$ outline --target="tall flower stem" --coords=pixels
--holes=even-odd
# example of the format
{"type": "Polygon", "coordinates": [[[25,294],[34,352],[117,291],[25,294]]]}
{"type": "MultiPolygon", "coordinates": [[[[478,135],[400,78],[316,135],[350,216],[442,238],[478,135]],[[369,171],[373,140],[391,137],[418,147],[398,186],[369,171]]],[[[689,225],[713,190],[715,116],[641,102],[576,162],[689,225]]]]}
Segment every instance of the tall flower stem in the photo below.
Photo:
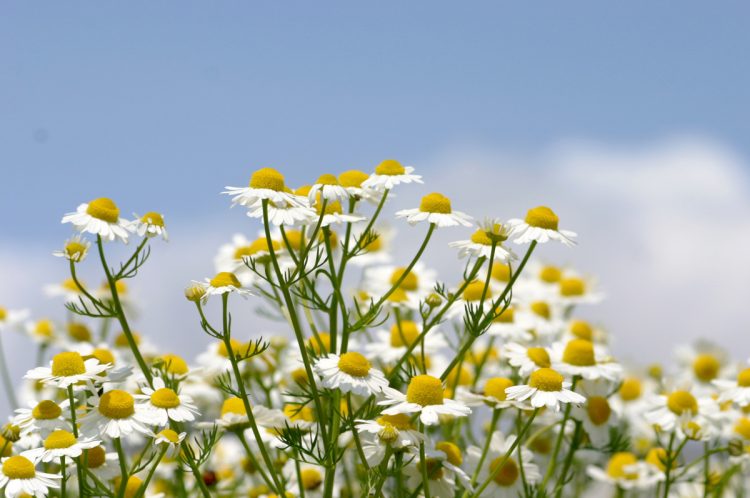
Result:
{"type": "Polygon", "coordinates": [[[492,418],[488,430],[486,440],[482,449],[482,452],[471,478],[471,485],[473,486],[476,482],[490,447],[492,436],[502,413],[502,409],[493,409],[492,418]]]}

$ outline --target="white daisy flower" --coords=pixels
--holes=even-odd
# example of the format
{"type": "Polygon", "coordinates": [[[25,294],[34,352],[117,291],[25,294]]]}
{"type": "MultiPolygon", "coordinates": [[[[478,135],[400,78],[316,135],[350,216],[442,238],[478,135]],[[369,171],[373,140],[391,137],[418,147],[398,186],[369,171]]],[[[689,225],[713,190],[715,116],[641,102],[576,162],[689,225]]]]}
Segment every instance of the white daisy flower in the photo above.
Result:
{"type": "Polygon", "coordinates": [[[510,365],[518,369],[521,377],[527,377],[534,371],[541,368],[551,368],[551,362],[550,354],[546,348],[537,346],[526,347],[516,343],[511,343],[506,345],[503,351],[503,355],[507,358],[510,365]]]}
{"type": "MultiPolygon", "coordinates": [[[[318,219],[318,214],[307,205],[307,200],[303,198],[295,204],[277,204],[269,201],[267,208],[268,221],[275,226],[285,225],[286,226],[305,225],[313,223],[318,219]]],[[[254,205],[250,206],[246,214],[251,218],[263,219],[263,213],[262,202],[254,205]]]]}
{"type": "Polygon", "coordinates": [[[52,254],[57,257],[61,257],[77,263],[83,261],[88,253],[91,243],[91,242],[83,238],[80,234],[76,234],[65,242],[65,244],[62,250],[54,251],[52,254]]]}
{"type": "Polygon", "coordinates": [[[180,445],[185,438],[187,434],[184,432],[178,434],[177,432],[168,428],[162,430],[155,435],[154,442],[155,445],[166,445],[167,449],[165,455],[170,458],[176,458],[179,456],[181,449],[180,445]]]}
{"type": "Polygon", "coordinates": [[[249,423],[248,415],[243,400],[238,397],[231,397],[224,400],[221,407],[220,418],[216,421],[217,425],[228,429],[245,426],[249,423]]]}
{"type": "Polygon", "coordinates": [[[0,490],[3,490],[5,498],[17,498],[26,495],[41,498],[46,497],[50,489],[56,489],[60,486],[59,481],[62,477],[57,474],[51,474],[37,471],[35,462],[21,455],[17,455],[2,459],[0,467],[0,490]]]}
{"type": "Polygon", "coordinates": [[[20,428],[22,434],[34,432],[45,436],[50,432],[59,428],[69,428],[70,425],[65,418],[65,411],[69,407],[69,402],[67,399],[58,404],[52,400],[48,399],[37,402],[29,401],[29,408],[20,408],[15,411],[16,415],[12,419],[12,423],[20,428]]]}
{"type": "MultiPolygon", "coordinates": [[[[533,463],[533,453],[522,445],[516,448],[509,456],[505,458],[515,442],[516,436],[511,436],[505,439],[500,431],[495,431],[491,436],[489,449],[478,475],[478,482],[485,482],[491,476],[487,490],[489,491],[488,496],[504,498],[516,498],[524,493],[522,474],[528,483],[534,483],[542,479],[537,465],[533,463]],[[518,458],[518,451],[520,447],[522,464],[518,458]]],[[[467,450],[467,467],[476,470],[481,458],[482,452],[479,447],[471,446],[467,450]]]]}
{"type": "Polygon", "coordinates": [[[378,192],[391,189],[395,186],[400,184],[417,183],[423,183],[420,175],[413,175],[414,168],[409,166],[405,167],[401,165],[398,161],[391,159],[387,159],[382,162],[375,168],[375,172],[366,180],[361,184],[362,188],[374,190],[378,192]]]}
{"type": "MultiPolygon", "coordinates": [[[[252,241],[248,240],[244,235],[239,234],[235,234],[229,243],[225,244],[220,247],[217,255],[214,259],[214,265],[217,272],[229,272],[234,273],[242,285],[248,287],[257,281],[258,277],[247,265],[248,260],[253,259],[261,261],[265,261],[270,254],[269,247],[265,235],[252,241]]],[[[276,254],[280,253],[282,248],[281,243],[276,240],[272,240],[273,248],[276,254]]]]}
{"type": "Polygon", "coordinates": [[[356,233],[353,238],[358,241],[361,247],[360,251],[350,261],[352,265],[363,267],[378,264],[387,264],[391,262],[392,258],[390,250],[394,236],[394,231],[389,227],[378,227],[373,231],[377,235],[364,241],[362,232],[356,233]]]}
{"type": "Polygon", "coordinates": [[[676,351],[677,360],[681,368],[680,380],[687,383],[695,383],[699,394],[708,394],[713,392],[712,381],[719,378],[727,373],[730,359],[726,350],[710,341],[700,340],[693,344],[681,346],[676,351]]]}
{"type": "Polygon", "coordinates": [[[111,199],[107,198],[100,198],[92,200],[88,203],[84,203],[79,205],[76,212],[66,214],[62,219],[61,223],[72,223],[75,229],[80,232],[87,232],[95,235],[99,235],[104,241],[113,241],[117,239],[127,243],[129,234],[127,221],[119,216],[119,209],[111,199]]]}
{"type": "Polygon", "coordinates": [[[577,236],[574,232],[558,229],[559,218],[550,208],[543,206],[539,206],[528,210],[525,220],[517,219],[512,219],[507,222],[511,228],[510,236],[515,237],[514,242],[518,244],[524,244],[533,241],[540,243],[545,243],[552,239],[561,242],[565,245],[569,246],[576,245],[573,239],[577,236]]]}
{"type": "Polygon", "coordinates": [[[343,201],[349,199],[349,193],[346,188],[342,186],[334,175],[330,174],[322,174],[312,186],[308,194],[308,199],[311,205],[324,199],[330,201],[343,201]]]}
{"type": "Polygon", "coordinates": [[[27,372],[25,378],[36,380],[64,389],[69,386],[89,381],[94,382],[103,380],[101,375],[112,366],[108,364],[101,364],[97,358],[84,359],[78,352],[63,352],[55,355],[51,361],[49,367],[38,367],[27,372]]]}
{"type": "Polygon", "coordinates": [[[372,368],[370,363],[361,353],[351,351],[340,355],[330,354],[318,360],[314,366],[316,373],[321,376],[323,386],[329,389],[338,389],[345,393],[351,392],[358,395],[367,396],[379,393],[388,386],[388,382],[383,373],[376,369],[372,368]]]}
{"type": "Polygon", "coordinates": [[[552,350],[553,366],[562,373],[571,377],[577,376],[590,380],[602,378],[612,381],[618,381],[622,375],[622,366],[616,363],[606,354],[602,348],[585,339],[572,339],[565,344],[559,343],[553,345],[552,350]]]}
{"type": "MultiPolygon", "coordinates": [[[[422,331],[422,325],[410,320],[403,320],[392,325],[390,331],[382,329],[376,331],[373,340],[368,340],[362,346],[369,357],[376,358],[386,364],[395,362],[402,358],[408,349],[417,339],[422,331]]],[[[424,336],[424,349],[426,355],[432,355],[444,349],[448,344],[442,334],[436,329],[432,329],[424,336]]]]}
{"type": "MultiPolygon", "coordinates": [[[[65,303],[77,303],[84,294],[72,278],[68,278],[59,283],[51,284],[46,284],[43,289],[45,294],[50,297],[62,297],[65,303]]],[[[86,289],[86,284],[78,278],[78,282],[86,289]]]]}
{"type": "Polygon", "coordinates": [[[88,399],[93,408],[81,420],[81,428],[83,432],[91,434],[95,433],[112,438],[121,438],[133,433],[139,433],[151,436],[151,432],[140,419],[137,415],[135,400],[131,394],[123,390],[114,389],[106,392],[100,396],[95,395],[88,399]]]}
{"type": "Polygon", "coordinates": [[[179,394],[166,386],[163,379],[156,376],[153,380],[153,388],[146,386],[141,388],[142,394],[137,394],[133,397],[141,402],[138,417],[140,421],[148,424],[162,427],[168,425],[170,420],[177,422],[189,422],[194,420],[198,410],[190,397],[184,394],[179,394]]]}
{"type": "Polygon", "coordinates": [[[725,402],[730,401],[743,408],[750,405],[750,368],[746,368],[739,372],[735,380],[716,379],[712,382],[719,390],[719,402],[725,402]]]}
{"type": "Polygon", "coordinates": [[[136,219],[130,222],[129,228],[141,237],[145,236],[152,237],[161,236],[166,241],[168,240],[168,236],[163,216],[162,214],[155,212],[148,212],[142,216],[135,214],[136,219]]]}
{"type": "MultiPolygon", "coordinates": [[[[85,451],[85,460],[88,470],[97,476],[100,480],[107,481],[120,475],[119,460],[118,454],[114,452],[106,453],[104,445],[100,445],[85,451]]],[[[70,477],[75,477],[75,475],[70,477]]]]}
{"type": "Polygon", "coordinates": [[[299,207],[305,207],[298,197],[286,189],[284,176],[279,172],[272,168],[261,168],[252,174],[248,187],[227,187],[223,194],[232,195],[232,205],[238,204],[243,206],[255,208],[257,204],[265,200],[269,201],[280,207],[289,205],[299,207]]]}
{"type": "Polygon", "coordinates": [[[436,227],[445,227],[461,225],[468,227],[472,226],[472,218],[467,214],[457,211],[452,210],[450,199],[439,193],[431,193],[423,197],[418,208],[402,210],[396,212],[396,218],[406,218],[409,223],[413,225],[423,221],[436,225],[436,227]]]}
{"type": "Polygon", "coordinates": [[[652,470],[650,465],[643,462],[639,462],[637,458],[633,453],[627,452],[617,452],[610,457],[605,470],[593,465],[588,466],[586,470],[587,474],[594,480],[610,484],[626,490],[633,489],[639,489],[643,490],[652,487],[657,483],[659,479],[652,470]]]}
{"type": "Polygon", "coordinates": [[[437,444],[434,449],[430,448],[425,448],[425,460],[423,465],[419,453],[414,448],[415,457],[412,461],[413,465],[407,465],[404,469],[407,479],[407,486],[412,489],[416,489],[419,485],[423,484],[422,469],[424,464],[427,476],[430,495],[439,498],[454,498],[458,484],[457,479],[465,489],[472,491],[469,477],[460,467],[463,461],[463,455],[456,444],[445,441],[437,444]]]}
{"type": "Polygon", "coordinates": [[[507,264],[512,260],[518,259],[516,255],[511,249],[503,247],[502,242],[507,239],[509,231],[509,226],[502,224],[494,224],[486,228],[481,227],[474,232],[468,240],[462,240],[448,243],[450,247],[458,249],[458,254],[460,258],[471,257],[484,257],[489,258],[492,253],[492,245],[494,240],[495,246],[494,259],[499,262],[507,264]]]}
{"type": "Polygon", "coordinates": [[[233,272],[219,272],[212,278],[206,278],[204,282],[200,282],[194,281],[193,283],[201,286],[205,289],[205,293],[203,297],[203,302],[207,301],[210,296],[218,296],[229,293],[236,293],[243,297],[250,296],[254,294],[248,289],[243,288],[239,280],[233,272]]]}
{"type": "Polygon", "coordinates": [[[363,447],[369,465],[379,465],[386,452],[386,447],[401,448],[412,446],[417,446],[424,436],[416,430],[409,415],[405,414],[387,415],[383,414],[375,420],[357,420],[355,424],[357,430],[360,434],[364,433],[372,436],[363,447]]]}
{"type": "Polygon", "coordinates": [[[698,421],[698,425],[703,425],[699,422],[702,408],[708,409],[709,400],[705,398],[696,398],[694,394],[687,390],[675,390],[668,394],[664,395],[658,395],[654,397],[654,408],[643,415],[650,424],[657,425],[664,431],[671,431],[676,428],[679,429],[686,426],[687,423],[698,421]]]}
{"type": "Polygon", "coordinates": [[[395,415],[400,413],[409,414],[418,414],[421,421],[426,425],[438,425],[440,415],[459,417],[467,416],[471,413],[471,409],[463,403],[444,397],[444,390],[442,382],[438,378],[428,375],[419,375],[412,378],[409,383],[406,394],[391,388],[386,387],[383,391],[386,399],[377,404],[385,406],[392,405],[381,413],[388,415],[395,415]]]}
{"type": "Polygon", "coordinates": [[[377,203],[379,199],[374,190],[365,188],[361,185],[370,177],[367,173],[357,170],[349,170],[340,174],[338,177],[339,184],[346,189],[350,197],[352,197],[357,200],[363,199],[373,203],[377,203]]]}
{"type": "Polygon", "coordinates": [[[72,433],[66,430],[59,429],[52,432],[44,439],[42,447],[26,451],[22,454],[33,461],[49,462],[58,460],[63,457],[76,458],[82,455],[83,451],[89,449],[99,446],[102,442],[91,438],[78,438],[72,433]]]}
{"type": "Polygon", "coordinates": [[[364,221],[366,218],[355,213],[349,214],[343,212],[341,205],[339,201],[327,201],[325,204],[325,212],[322,211],[323,203],[322,199],[315,203],[315,208],[318,215],[323,214],[321,223],[321,227],[327,227],[333,224],[356,223],[364,221]]]}
{"type": "Polygon", "coordinates": [[[565,275],[558,281],[558,295],[553,299],[565,306],[585,304],[595,304],[600,302],[604,299],[604,295],[597,290],[595,281],[592,279],[586,279],[576,275],[565,275]]]}
{"type": "Polygon", "coordinates": [[[570,414],[576,419],[581,421],[584,429],[588,435],[591,442],[595,447],[601,448],[609,442],[609,429],[617,424],[618,416],[610,404],[608,397],[610,395],[608,382],[602,381],[591,381],[583,380],[578,386],[578,390],[586,399],[586,403],[579,407],[574,407],[570,414]]]}
{"type": "Polygon", "coordinates": [[[571,383],[565,381],[563,375],[550,368],[541,368],[532,372],[527,385],[512,386],[506,389],[507,399],[520,401],[529,400],[532,407],[536,408],[540,408],[544,406],[555,411],[559,411],[561,403],[583,404],[586,400],[583,396],[568,389],[571,383]]]}
{"type": "Polygon", "coordinates": [[[397,290],[401,291],[409,297],[413,297],[416,302],[425,298],[434,291],[437,275],[436,271],[427,267],[420,261],[415,264],[404,278],[407,267],[391,266],[392,265],[368,268],[364,272],[364,279],[365,290],[370,294],[377,296],[383,295],[400,280],[399,286],[397,290]]]}
{"type": "Polygon", "coordinates": [[[486,380],[483,387],[480,391],[472,391],[464,387],[457,387],[456,399],[463,402],[469,406],[475,406],[486,405],[496,409],[501,409],[520,406],[518,402],[507,399],[506,389],[515,385],[511,379],[504,377],[491,377],[486,380]]]}

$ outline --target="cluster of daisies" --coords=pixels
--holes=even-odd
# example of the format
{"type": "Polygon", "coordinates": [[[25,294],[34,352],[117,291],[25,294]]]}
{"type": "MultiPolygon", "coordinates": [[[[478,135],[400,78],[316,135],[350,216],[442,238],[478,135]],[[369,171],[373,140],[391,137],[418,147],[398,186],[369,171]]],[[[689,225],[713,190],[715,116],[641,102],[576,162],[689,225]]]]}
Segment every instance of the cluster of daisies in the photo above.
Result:
{"type": "Polygon", "coordinates": [[[209,346],[191,362],[175,351],[164,351],[132,329],[136,306],[126,283],[145,265],[153,238],[167,238],[163,215],[154,212],[125,221],[112,199],[95,199],[63,218],[76,232],[55,255],[68,260],[71,278],[45,290],[65,302],[65,320],[30,319],[28,312],[0,307],[0,340],[7,329],[23,331],[38,345],[37,366],[26,373],[22,386],[14,388],[2,368],[9,403],[15,408],[0,432],[0,489],[5,496],[210,497],[421,497],[430,498],[607,496],[646,497],[743,496],[750,474],[750,365],[734,361],[721,349],[705,342],[679,350],[675,367],[624,368],[610,353],[606,331],[579,313],[604,298],[592,277],[531,257],[546,242],[575,246],[576,234],[560,228],[558,215],[545,205],[529,209],[524,218],[477,222],[440,193],[424,194],[416,208],[397,211],[395,217],[423,229],[421,242],[409,251],[395,250],[395,230],[383,220],[393,189],[423,182],[414,169],[386,159],[371,173],[355,170],[321,176],[311,185],[290,188],[281,172],[268,167],[253,172],[247,187],[226,187],[225,194],[259,224],[253,236],[238,234],[217,250],[214,276],[191,282],[184,294],[196,309],[196,342],[201,330],[209,337],[209,346]],[[445,281],[423,262],[437,228],[452,231],[459,278],[445,281]],[[264,317],[277,320],[278,336],[253,338],[232,328],[232,307],[261,306],[264,317]],[[76,272],[91,250],[104,280],[100,287],[87,287],[76,272]],[[108,244],[133,240],[132,253],[118,265],[107,260],[108,244]]]}

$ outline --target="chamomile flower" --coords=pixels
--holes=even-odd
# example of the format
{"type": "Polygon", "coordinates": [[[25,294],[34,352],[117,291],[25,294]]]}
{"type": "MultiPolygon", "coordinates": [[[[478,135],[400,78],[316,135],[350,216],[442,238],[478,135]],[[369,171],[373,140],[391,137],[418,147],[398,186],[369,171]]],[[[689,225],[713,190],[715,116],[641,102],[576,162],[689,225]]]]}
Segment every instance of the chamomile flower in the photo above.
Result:
{"type": "Polygon", "coordinates": [[[657,395],[654,399],[654,408],[645,413],[646,420],[653,424],[658,426],[661,430],[668,431],[681,427],[690,422],[694,421],[699,416],[701,406],[706,404],[707,400],[698,398],[688,390],[679,389],[663,395],[657,395]]]}
{"type": "Polygon", "coordinates": [[[310,204],[321,201],[323,199],[330,201],[346,201],[349,197],[349,193],[346,188],[342,186],[334,175],[330,174],[322,174],[312,186],[308,193],[308,197],[310,204]]]}
{"type": "Polygon", "coordinates": [[[361,222],[365,220],[365,217],[354,213],[351,214],[343,212],[340,202],[333,200],[324,202],[321,198],[314,204],[319,217],[322,214],[321,227],[327,227],[334,224],[355,223],[361,222]]]}
{"type": "Polygon", "coordinates": [[[647,489],[655,485],[659,480],[651,468],[650,464],[643,462],[639,462],[637,458],[633,453],[627,452],[618,452],[611,455],[605,470],[593,465],[588,466],[586,470],[587,474],[593,479],[602,482],[627,490],[632,489],[647,489]]]}
{"type": "Polygon", "coordinates": [[[101,442],[93,438],[79,438],[69,431],[62,429],[58,429],[49,434],[43,441],[43,446],[24,452],[24,456],[35,461],[48,462],[55,461],[65,457],[74,458],[81,456],[84,450],[90,449],[99,446],[101,442]]]}
{"type": "Polygon", "coordinates": [[[306,207],[297,196],[287,190],[284,177],[281,173],[272,168],[261,168],[252,174],[248,187],[225,187],[227,190],[221,193],[232,196],[232,205],[237,204],[251,208],[256,208],[258,204],[265,200],[271,202],[280,207],[287,206],[306,207]]]}
{"type": "Polygon", "coordinates": [[[503,351],[505,357],[507,358],[510,365],[518,369],[521,376],[525,377],[529,375],[534,371],[541,368],[551,368],[551,360],[549,352],[545,347],[535,346],[526,347],[516,343],[511,343],[506,345],[503,351]]]}
{"type": "Polygon", "coordinates": [[[16,455],[3,459],[0,466],[0,490],[3,490],[5,498],[18,498],[26,495],[41,498],[46,497],[50,489],[55,489],[59,488],[60,475],[41,472],[36,470],[36,463],[25,456],[16,455]]]}
{"type": "MultiPolygon", "coordinates": [[[[318,214],[312,209],[309,206],[306,198],[295,196],[297,200],[295,204],[289,203],[281,204],[270,201],[267,206],[267,214],[269,222],[275,226],[279,226],[283,225],[288,226],[304,225],[312,223],[318,219],[318,214]]],[[[247,216],[251,218],[263,219],[263,211],[262,204],[258,203],[248,209],[247,216]]]]}
{"type": "Polygon", "coordinates": [[[378,465],[385,454],[385,447],[390,446],[394,448],[402,448],[410,446],[417,446],[424,436],[416,430],[410,416],[406,414],[387,415],[383,414],[375,420],[357,420],[355,425],[357,430],[360,434],[368,434],[374,437],[370,442],[373,447],[366,454],[368,457],[368,463],[372,465],[378,465]]]}
{"type": "Polygon", "coordinates": [[[622,374],[622,367],[611,359],[600,347],[585,339],[573,339],[564,344],[560,343],[554,344],[552,350],[553,365],[561,372],[570,376],[579,376],[585,379],[592,380],[602,378],[614,381],[619,380],[622,374]]]}
{"type": "Polygon", "coordinates": [[[154,444],[158,446],[165,445],[167,448],[165,455],[170,458],[174,458],[178,457],[181,449],[180,446],[187,434],[185,432],[179,433],[169,428],[162,430],[154,436],[154,444]]]}
{"type": "Polygon", "coordinates": [[[533,336],[529,331],[533,329],[533,326],[528,318],[528,314],[516,309],[516,306],[510,306],[504,309],[502,305],[497,308],[496,313],[487,331],[488,335],[499,337],[506,343],[512,343],[531,340],[533,336]]]}
{"type": "Polygon", "coordinates": [[[107,481],[115,477],[120,475],[120,469],[118,464],[119,460],[117,453],[113,452],[107,453],[103,444],[84,451],[83,460],[88,470],[102,480],[107,481]]]}
{"type": "Polygon", "coordinates": [[[596,288],[596,282],[592,279],[588,279],[575,275],[565,275],[558,281],[558,294],[553,298],[558,302],[565,306],[584,304],[594,304],[602,301],[604,297],[596,288]]]}
{"type": "Polygon", "coordinates": [[[492,225],[487,227],[483,226],[477,229],[468,240],[462,240],[449,243],[449,246],[458,249],[459,258],[470,257],[483,257],[490,258],[493,253],[492,248],[493,243],[495,244],[494,255],[494,259],[498,262],[506,264],[517,257],[510,248],[506,248],[501,244],[507,239],[509,232],[509,226],[501,223],[492,223],[492,225]]]}
{"type": "Polygon", "coordinates": [[[681,377],[684,382],[695,383],[698,390],[702,393],[707,393],[713,390],[711,383],[725,373],[730,360],[726,350],[709,341],[703,340],[692,344],[679,347],[676,351],[677,360],[683,371],[681,377]]]}
{"type": "MultiPolygon", "coordinates": [[[[518,447],[521,453],[520,462],[518,456],[518,451],[514,451],[505,459],[515,442],[516,436],[504,437],[500,431],[492,432],[489,448],[478,475],[479,482],[483,482],[490,478],[488,489],[488,496],[507,498],[515,498],[523,494],[523,482],[535,483],[542,478],[537,465],[533,463],[533,453],[522,445],[518,447]]],[[[474,469],[479,466],[482,454],[482,449],[472,446],[467,449],[467,467],[474,469]]]]}
{"type": "Polygon", "coordinates": [[[583,396],[568,389],[571,383],[565,381],[563,375],[550,368],[541,368],[532,372],[527,385],[512,386],[506,389],[507,399],[522,401],[528,400],[533,408],[540,408],[544,406],[555,411],[560,411],[560,404],[570,403],[579,405],[587,401],[583,396]]]}
{"type": "Polygon", "coordinates": [[[65,418],[65,412],[68,408],[69,402],[67,399],[59,403],[49,399],[37,402],[31,401],[28,408],[20,408],[15,411],[16,415],[13,417],[12,422],[21,429],[22,434],[34,432],[46,436],[46,434],[56,429],[63,428],[69,428],[69,424],[65,418]]]}
{"type": "Polygon", "coordinates": [[[139,420],[149,425],[166,426],[170,420],[177,422],[187,422],[195,420],[195,415],[199,412],[190,397],[184,394],[180,394],[171,388],[166,387],[163,379],[156,376],[153,380],[153,388],[146,386],[141,388],[142,394],[137,394],[133,397],[140,402],[139,420]]]}
{"type": "Polygon", "coordinates": [[[386,387],[383,391],[386,399],[377,404],[390,407],[381,412],[386,415],[407,414],[419,414],[419,419],[426,425],[438,425],[440,415],[456,417],[468,416],[471,412],[470,408],[463,403],[444,397],[444,390],[442,382],[438,378],[428,375],[417,375],[410,380],[406,395],[395,389],[386,387]]]}
{"type": "Polygon", "coordinates": [[[163,216],[162,214],[155,212],[148,212],[142,216],[135,214],[136,219],[130,223],[130,229],[141,237],[145,236],[152,237],[161,236],[166,241],[168,240],[168,236],[163,216]]]}
{"type": "Polygon", "coordinates": [[[388,159],[383,161],[375,168],[375,172],[369,176],[369,178],[361,183],[361,188],[370,189],[380,192],[391,189],[395,186],[400,184],[417,183],[422,183],[422,176],[413,174],[415,168],[408,166],[404,167],[397,161],[392,159],[388,159]]]}
{"type": "Polygon", "coordinates": [[[126,243],[129,235],[128,226],[128,222],[120,217],[119,209],[111,199],[107,198],[97,198],[88,203],[84,203],[79,205],[76,212],[66,214],[62,219],[62,223],[72,223],[75,229],[80,232],[86,232],[99,236],[106,241],[113,241],[118,239],[126,243]]]}
{"type": "MultiPolygon", "coordinates": [[[[378,359],[387,364],[397,361],[404,355],[409,347],[413,345],[421,333],[422,325],[410,320],[401,320],[400,322],[393,324],[390,330],[382,329],[376,331],[374,339],[362,345],[368,356],[378,359]]],[[[444,349],[448,344],[441,332],[436,329],[432,329],[424,336],[424,349],[426,355],[432,355],[444,349]]]]}
{"type": "Polygon", "coordinates": [[[151,432],[136,414],[136,404],[133,395],[124,390],[114,389],[104,393],[100,396],[96,395],[89,399],[89,403],[94,407],[81,419],[81,428],[84,433],[91,434],[95,433],[111,438],[121,438],[136,433],[151,435],[151,432]]]}
{"type": "Polygon", "coordinates": [[[608,397],[611,393],[609,391],[609,384],[605,381],[590,381],[584,380],[579,384],[578,391],[585,396],[586,400],[585,404],[579,407],[574,407],[571,413],[574,418],[581,421],[584,429],[588,435],[590,440],[595,447],[601,447],[607,444],[609,440],[609,429],[617,423],[618,417],[610,404],[608,397]]]}
{"type": "Polygon", "coordinates": [[[315,372],[321,376],[323,386],[329,389],[338,389],[345,393],[351,392],[358,395],[367,396],[380,393],[389,383],[382,372],[371,367],[370,363],[361,353],[351,351],[340,355],[331,354],[318,360],[315,364],[315,372]]]}
{"type": "Polygon", "coordinates": [[[355,233],[354,238],[360,245],[360,249],[351,260],[351,264],[359,267],[370,266],[376,264],[387,264],[391,262],[392,258],[390,250],[394,237],[394,231],[389,227],[378,227],[366,238],[362,231],[355,233]]]}
{"type": "Polygon", "coordinates": [[[17,310],[13,310],[0,306],[0,331],[17,328],[21,326],[27,318],[29,314],[28,310],[23,309],[17,310]]]}
{"type": "Polygon", "coordinates": [[[398,284],[397,290],[401,291],[408,297],[414,297],[416,301],[425,298],[432,292],[436,283],[437,271],[426,267],[420,260],[408,272],[406,267],[393,266],[389,265],[369,268],[364,272],[365,289],[368,293],[378,296],[383,295],[395,285],[398,284]]]}
{"type": "Polygon", "coordinates": [[[224,400],[221,407],[220,418],[216,421],[217,425],[228,429],[246,426],[249,423],[247,411],[244,403],[242,399],[238,397],[231,397],[224,400]]]}
{"type": "Polygon", "coordinates": [[[535,241],[539,243],[545,243],[551,240],[558,241],[568,246],[576,245],[573,239],[577,236],[574,232],[558,229],[559,218],[550,208],[543,206],[539,206],[528,210],[525,220],[517,219],[512,219],[507,222],[511,226],[510,236],[515,237],[514,242],[518,244],[523,244],[535,241]]]}
{"type": "Polygon", "coordinates": [[[420,484],[424,485],[422,471],[424,466],[428,481],[427,485],[431,496],[438,498],[454,498],[457,485],[456,480],[460,481],[464,488],[471,491],[470,479],[460,467],[463,460],[461,452],[457,445],[446,441],[438,443],[435,448],[426,448],[424,464],[420,458],[420,454],[415,455],[412,465],[407,465],[404,469],[407,479],[407,486],[415,490],[420,484]]]}
{"type": "Polygon", "coordinates": [[[87,381],[93,382],[102,380],[100,376],[112,366],[108,364],[101,364],[97,358],[84,359],[78,352],[63,352],[55,355],[51,361],[49,367],[38,367],[27,372],[25,378],[36,380],[64,389],[71,385],[75,385],[87,381]]]}
{"type": "Polygon", "coordinates": [[[362,171],[356,170],[349,170],[342,173],[338,176],[338,181],[341,186],[345,188],[349,195],[351,197],[357,200],[363,199],[372,202],[377,202],[377,197],[372,189],[363,188],[363,183],[369,178],[368,174],[362,171]]]}
{"type": "Polygon", "coordinates": [[[80,234],[76,234],[65,242],[65,244],[62,250],[54,251],[52,254],[57,257],[61,257],[76,263],[83,261],[88,253],[91,243],[87,240],[83,238],[80,234]]]}
{"type": "Polygon", "coordinates": [[[464,402],[469,406],[475,406],[486,405],[496,409],[501,409],[519,406],[518,402],[507,399],[506,389],[515,385],[511,379],[504,377],[491,377],[486,380],[481,390],[477,391],[472,391],[464,387],[459,387],[457,390],[456,399],[464,402]]]}
{"type": "MultiPolygon", "coordinates": [[[[45,294],[50,297],[62,297],[65,303],[77,303],[84,294],[81,290],[76,281],[71,278],[68,278],[59,283],[46,284],[43,289],[45,294]]],[[[85,284],[79,279],[78,281],[84,289],[86,288],[85,284]]]]}
{"type": "Polygon", "coordinates": [[[461,225],[468,227],[472,226],[472,218],[467,214],[457,211],[453,211],[450,199],[439,193],[431,193],[423,197],[418,208],[402,210],[396,212],[396,218],[406,218],[411,225],[424,221],[433,224],[437,227],[447,227],[461,225]]]}
{"type": "Polygon", "coordinates": [[[219,272],[212,278],[206,278],[204,282],[193,282],[196,284],[203,285],[205,292],[203,299],[205,302],[209,296],[219,296],[224,294],[235,293],[243,297],[254,295],[250,290],[243,288],[240,282],[234,273],[230,272],[219,272]]]}
{"type": "Polygon", "coordinates": [[[713,384],[719,389],[719,402],[725,402],[730,401],[743,408],[750,405],[750,368],[745,368],[737,374],[736,380],[729,380],[719,379],[713,380],[713,384]]]}

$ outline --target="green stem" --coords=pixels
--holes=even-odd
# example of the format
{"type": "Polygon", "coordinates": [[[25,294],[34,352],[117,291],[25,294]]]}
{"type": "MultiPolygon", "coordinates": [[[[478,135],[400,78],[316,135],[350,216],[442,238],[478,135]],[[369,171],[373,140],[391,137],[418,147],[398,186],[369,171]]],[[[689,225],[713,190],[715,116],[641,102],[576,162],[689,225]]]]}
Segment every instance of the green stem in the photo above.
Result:
{"type": "Polygon", "coordinates": [[[471,478],[471,485],[473,486],[476,482],[490,447],[492,436],[502,413],[502,409],[494,409],[492,415],[492,417],[489,428],[480,458],[478,461],[477,466],[471,478]]]}
{"type": "MultiPolygon", "coordinates": [[[[572,404],[567,404],[565,408],[564,414],[554,448],[547,471],[540,487],[542,489],[546,489],[546,486],[549,480],[554,473],[557,462],[557,458],[559,454],[564,436],[566,424],[570,417],[572,404]]],[[[579,377],[574,377],[572,383],[571,390],[575,389],[579,377]]]]}
{"type": "MultiPolygon", "coordinates": [[[[424,439],[420,439],[420,463],[422,478],[424,494],[425,498],[430,498],[429,476],[427,469],[427,463],[425,450],[424,439]]],[[[423,424],[420,420],[419,425],[420,432],[426,436],[425,425],[423,424]]]]}
{"type": "MultiPolygon", "coordinates": [[[[134,498],[140,498],[144,495],[153,476],[159,464],[163,458],[168,448],[166,443],[155,460],[148,473],[145,480],[142,483],[139,489],[134,498]]],[[[202,481],[201,475],[195,475],[196,481],[202,481]]]]}
{"type": "Polygon", "coordinates": [[[113,444],[115,447],[118,457],[119,464],[121,473],[121,480],[117,494],[118,498],[124,496],[125,491],[127,484],[128,478],[128,474],[126,456],[124,452],[122,447],[120,438],[113,438],[113,444]]]}
{"type": "Polygon", "coordinates": [[[15,396],[13,384],[8,368],[4,350],[2,344],[2,331],[0,331],[0,372],[2,375],[8,401],[13,410],[18,409],[18,404],[15,396]]]}

